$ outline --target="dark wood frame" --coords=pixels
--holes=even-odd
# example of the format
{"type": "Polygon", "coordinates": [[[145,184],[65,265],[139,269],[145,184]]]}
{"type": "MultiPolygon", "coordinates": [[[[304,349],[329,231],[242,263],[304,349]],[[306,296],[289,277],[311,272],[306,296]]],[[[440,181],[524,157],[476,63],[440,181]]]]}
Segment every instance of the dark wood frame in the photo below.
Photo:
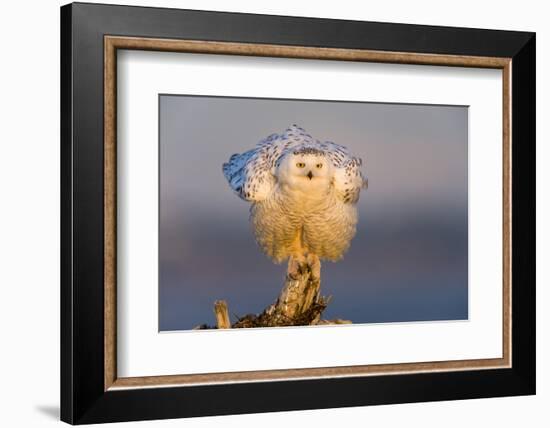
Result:
{"type": "Polygon", "coordinates": [[[331,407],[528,394],[535,393],[535,35],[531,33],[379,23],[86,4],[71,4],[61,8],[61,188],[62,192],[61,257],[61,419],[69,423],[85,423],[331,407]],[[310,369],[116,379],[116,348],[116,233],[116,49],[166,50],[184,52],[407,63],[499,68],[503,70],[504,218],[503,359],[310,369]],[[252,379],[254,383],[235,383],[252,379]]]}

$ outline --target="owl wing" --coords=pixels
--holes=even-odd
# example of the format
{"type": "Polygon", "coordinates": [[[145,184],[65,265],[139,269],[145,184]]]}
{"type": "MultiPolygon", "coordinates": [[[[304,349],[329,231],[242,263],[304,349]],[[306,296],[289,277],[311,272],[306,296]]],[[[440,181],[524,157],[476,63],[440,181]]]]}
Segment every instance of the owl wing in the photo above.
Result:
{"type": "Polygon", "coordinates": [[[335,168],[333,183],[337,196],[345,203],[357,203],[362,188],[368,188],[368,179],[362,175],[361,171],[362,161],[359,157],[355,157],[350,154],[347,148],[332,142],[319,143],[332,162],[335,168]]]}
{"type": "Polygon", "coordinates": [[[234,154],[230,157],[229,161],[223,164],[223,173],[233,191],[242,199],[252,202],[258,202],[264,200],[268,197],[276,183],[276,179],[274,175],[276,163],[285,151],[299,143],[299,141],[289,138],[288,129],[284,134],[273,134],[263,140],[254,148],[241,154],[234,154]]]}

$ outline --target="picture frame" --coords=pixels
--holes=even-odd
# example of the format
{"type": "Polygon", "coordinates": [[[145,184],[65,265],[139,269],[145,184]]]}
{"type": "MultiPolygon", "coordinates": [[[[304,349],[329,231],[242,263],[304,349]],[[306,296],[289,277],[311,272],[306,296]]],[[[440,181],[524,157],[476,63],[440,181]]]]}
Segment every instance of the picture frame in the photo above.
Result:
{"type": "Polygon", "coordinates": [[[535,394],[535,33],[215,12],[75,3],[61,7],[61,420],[74,424],[232,414],[535,394]],[[117,376],[117,188],[117,52],[121,50],[357,62],[498,69],[502,71],[502,202],[502,240],[502,356],[498,358],[342,366],[298,368],[134,377],[117,376]]]}

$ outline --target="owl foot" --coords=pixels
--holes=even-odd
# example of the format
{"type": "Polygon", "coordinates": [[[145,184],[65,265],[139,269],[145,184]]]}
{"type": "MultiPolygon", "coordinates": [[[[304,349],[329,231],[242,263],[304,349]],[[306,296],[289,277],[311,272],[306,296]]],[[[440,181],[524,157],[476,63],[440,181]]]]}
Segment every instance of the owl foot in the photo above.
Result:
{"type": "Polygon", "coordinates": [[[300,278],[307,270],[307,260],[303,257],[294,256],[290,256],[288,263],[287,274],[290,279],[296,280],[300,278]]]}
{"type": "Polygon", "coordinates": [[[320,260],[318,256],[310,252],[307,256],[307,262],[309,266],[311,273],[311,279],[314,280],[320,280],[321,274],[321,264],[320,260]]]}

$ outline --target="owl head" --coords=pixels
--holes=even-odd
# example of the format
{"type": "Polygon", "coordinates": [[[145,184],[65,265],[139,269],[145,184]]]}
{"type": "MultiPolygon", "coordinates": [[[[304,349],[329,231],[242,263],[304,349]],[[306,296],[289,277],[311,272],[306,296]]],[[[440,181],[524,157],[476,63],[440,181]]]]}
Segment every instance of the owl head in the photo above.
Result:
{"type": "Polygon", "coordinates": [[[325,152],[313,147],[305,147],[294,150],[291,150],[281,157],[276,169],[276,177],[281,185],[287,186],[291,189],[302,190],[306,192],[313,192],[319,190],[326,190],[330,186],[333,173],[333,166],[325,152]]]}

